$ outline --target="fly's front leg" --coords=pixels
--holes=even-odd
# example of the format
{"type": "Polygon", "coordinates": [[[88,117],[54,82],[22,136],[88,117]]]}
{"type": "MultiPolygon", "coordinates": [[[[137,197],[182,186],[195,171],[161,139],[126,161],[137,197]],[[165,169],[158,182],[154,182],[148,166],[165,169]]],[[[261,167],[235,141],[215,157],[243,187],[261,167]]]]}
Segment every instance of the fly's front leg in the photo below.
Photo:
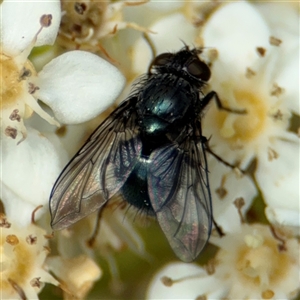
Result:
{"type": "Polygon", "coordinates": [[[211,91],[202,99],[201,104],[201,110],[203,110],[209,103],[213,98],[215,99],[217,106],[220,110],[223,110],[231,113],[240,114],[246,114],[248,110],[244,109],[240,110],[241,109],[235,109],[223,106],[223,105],[218,95],[215,91],[211,91]]]}

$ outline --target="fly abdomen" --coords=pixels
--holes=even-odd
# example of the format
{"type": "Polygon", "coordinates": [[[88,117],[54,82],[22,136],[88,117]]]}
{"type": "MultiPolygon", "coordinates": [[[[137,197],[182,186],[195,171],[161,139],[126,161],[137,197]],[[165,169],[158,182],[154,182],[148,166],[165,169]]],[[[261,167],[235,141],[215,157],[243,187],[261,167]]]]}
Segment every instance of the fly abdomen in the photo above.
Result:
{"type": "Polygon", "coordinates": [[[126,201],[131,205],[140,210],[147,213],[149,215],[154,215],[154,213],[150,200],[148,193],[147,175],[149,162],[148,159],[140,158],[138,162],[124,184],[121,189],[121,194],[126,201]]]}

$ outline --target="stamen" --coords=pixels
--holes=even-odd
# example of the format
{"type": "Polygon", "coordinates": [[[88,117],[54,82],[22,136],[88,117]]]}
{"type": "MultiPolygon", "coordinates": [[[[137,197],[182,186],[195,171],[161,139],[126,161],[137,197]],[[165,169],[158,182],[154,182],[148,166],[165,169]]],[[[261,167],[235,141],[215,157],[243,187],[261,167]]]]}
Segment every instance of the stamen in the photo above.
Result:
{"type": "Polygon", "coordinates": [[[171,287],[173,284],[182,282],[187,280],[201,278],[207,275],[203,274],[194,274],[196,275],[187,276],[177,279],[172,279],[171,277],[165,276],[161,277],[160,279],[163,284],[168,287],[171,287]]]}
{"type": "Polygon", "coordinates": [[[9,126],[6,127],[4,132],[6,136],[11,137],[13,139],[15,139],[17,136],[17,131],[16,129],[9,126]]]}
{"type": "Polygon", "coordinates": [[[35,277],[37,278],[33,278],[30,282],[30,284],[33,288],[34,287],[40,288],[41,286],[40,278],[42,277],[35,277]]]}
{"type": "Polygon", "coordinates": [[[259,55],[259,56],[264,57],[267,50],[265,48],[261,47],[257,47],[256,50],[259,55]]]}
{"type": "Polygon", "coordinates": [[[42,205],[40,205],[36,207],[33,211],[31,217],[31,223],[34,224],[35,224],[35,213],[44,206],[42,205]]]}
{"type": "Polygon", "coordinates": [[[54,238],[54,233],[53,230],[51,234],[45,234],[44,237],[46,239],[50,239],[54,238]]]}
{"type": "Polygon", "coordinates": [[[31,76],[32,74],[31,70],[30,69],[26,69],[24,66],[23,68],[20,75],[19,81],[25,80],[26,78],[31,76]]]}
{"type": "Polygon", "coordinates": [[[282,42],[283,41],[273,36],[270,36],[269,41],[270,45],[276,46],[280,46],[280,45],[282,42]]]}
{"type": "Polygon", "coordinates": [[[18,109],[14,109],[10,116],[9,117],[10,120],[15,121],[15,120],[19,122],[21,121],[21,117],[19,113],[19,110],[18,109]]]}
{"type": "MultiPolygon", "coordinates": [[[[27,133],[26,128],[25,131],[22,131],[21,129],[22,138],[17,142],[17,146],[18,145],[25,140],[27,136],[27,133]]],[[[23,125],[20,126],[25,128],[23,124],[22,122],[21,124],[23,125]]]]}
{"type": "Polygon", "coordinates": [[[11,227],[11,223],[8,222],[5,215],[4,214],[0,214],[0,227],[5,228],[9,228],[11,227]]]}
{"type": "Polygon", "coordinates": [[[12,246],[14,246],[18,244],[19,242],[19,240],[16,235],[12,234],[13,235],[7,235],[6,238],[6,242],[12,246]]]}
{"type": "Polygon", "coordinates": [[[165,286],[170,287],[173,285],[173,281],[170,277],[164,276],[161,278],[161,281],[165,286]]]}
{"type": "Polygon", "coordinates": [[[26,49],[24,49],[19,55],[15,57],[15,62],[16,60],[17,64],[21,64],[24,65],[31,51],[35,45],[38,36],[44,27],[45,28],[51,26],[52,16],[51,14],[46,15],[46,14],[41,16],[40,21],[41,26],[33,38],[33,39],[26,49]]]}
{"type": "Polygon", "coordinates": [[[85,3],[81,3],[75,2],[74,7],[75,10],[78,14],[83,15],[87,8],[86,4],[85,3]]]}
{"type": "Polygon", "coordinates": [[[107,58],[112,64],[116,64],[120,65],[120,63],[111,57],[104,47],[99,43],[97,45],[100,50],[107,58]]]}
{"type": "Polygon", "coordinates": [[[270,147],[268,147],[268,160],[271,161],[278,158],[279,156],[279,155],[275,150],[270,147]]]}
{"type": "Polygon", "coordinates": [[[279,244],[278,245],[278,249],[280,252],[285,251],[287,251],[286,242],[283,238],[278,235],[278,232],[277,232],[275,227],[271,225],[270,228],[271,232],[275,239],[279,241],[281,243],[279,244]]]}
{"type": "Polygon", "coordinates": [[[271,90],[271,96],[275,96],[277,97],[284,93],[285,90],[276,83],[274,83],[271,90]]]}
{"type": "Polygon", "coordinates": [[[42,17],[40,19],[40,23],[42,27],[46,27],[46,28],[50,26],[52,21],[52,15],[50,14],[46,15],[42,15],[42,17]]]}
{"type": "Polygon", "coordinates": [[[35,236],[29,235],[26,237],[26,241],[29,245],[33,245],[37,243],[37,237],[35,236]]]}
{"type": "Polygon", "coordinates": [[[250,68],[248,67],[246,70],[246,74],[245,75],[247,79],[250,79],[256,75],[256,72],[250,68]]]}
{"type": "Polygon", "coordinates": [[[234,203],[235,207],[237,208],[240,219],[241,224],[245,223],[245,219],[244,218],[241,210],[244,205],[245,205],[245,201],[244,198],[240,197],[236,199],[235,199],[233,203],[234,203]]]}
{"type": "Polygon", "coordinates": [[[41,89],[39,87],[34,85],[33,83],[29,82],[28,85],[28,93],[30,94],[34,94],[37,90],[41,89]]]}

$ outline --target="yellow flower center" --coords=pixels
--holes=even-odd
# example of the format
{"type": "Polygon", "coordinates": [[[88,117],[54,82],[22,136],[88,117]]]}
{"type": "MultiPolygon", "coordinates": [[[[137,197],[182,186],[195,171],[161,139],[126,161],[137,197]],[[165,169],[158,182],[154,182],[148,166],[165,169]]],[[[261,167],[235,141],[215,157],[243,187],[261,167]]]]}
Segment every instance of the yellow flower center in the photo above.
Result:
{"type": "MultiPolygon", "coordinates": [[[[267,117],[267,104],[262,95],[259,94],[258,91],[249,88],[247,89],[234,90],[233,95],[237,102],[239,108],[247,110],[245,114],[239,114],[227,112],[220,110],[217,111],[217,115],[216,119],[217,125],[220,129],[220,133],[222,137],[226,139],[231,145],[239,146],[252,141],[258,136],[260,136],[265,129],[267,117]]],[[[235,109],[237,107],[230,107],[235,109]]]]}
{"type": "Polygon", "coordinates": [[[278,251],[278,241],[271,237],[264,237],[260,234],[244,236],[245,246],[240,251],[236,261],[236,267],[240,274],[240,278],[257,287],[265,288],[267,292],[267,287],[276,285],[276,282],[280,282],[285,276],[285,274],[290,267],[290,261],[289,257],[285,251],[278,251]]]}
{"type": "MultiPolygon", "coordinates": [[[[0,54],[1,81],[0,90],[1,99],[0,104],[0,110],[5,109],[9,107],[12,107],[24,97],[24,93],[28,93],[28,83],[27,79],[33,74],[37,74],[31,62],[27,60],[24,65],[18,65],[15,59],[7,56],[3,54],[0,54]]],[[[25,114],[23,117],[29,116],[32,114],[32,110],[27,105],[26,108],[25,114]]]]}
{"type": "Polygon", "coordinates": [[[0,63],[2,71],[1,74],[1,83],[0,87],[1,99],[0,109],[5,108],[15,102],[17,98],[22,92],[24,88],[24,82],[20,78],[20,71],[14,60],[2,54],[0,57],[0,63]]]}
{"type": "Polygon", "coordinates": [[[1,254],[1,286],[3,290],[11,290],[11,284],[8,279],[12,280],[21,286],[27,282],[24,281],[31,279],[30,277],[32,270],[35,266],[36,254],[32,246],[25,242],[25,240],[18,237],[14,235],[10,235],[4,236],[4,233],[2,236],[2,242],[0,246],[1,254]],[[14,241],[18,240],[18,242],[14,241]]]}

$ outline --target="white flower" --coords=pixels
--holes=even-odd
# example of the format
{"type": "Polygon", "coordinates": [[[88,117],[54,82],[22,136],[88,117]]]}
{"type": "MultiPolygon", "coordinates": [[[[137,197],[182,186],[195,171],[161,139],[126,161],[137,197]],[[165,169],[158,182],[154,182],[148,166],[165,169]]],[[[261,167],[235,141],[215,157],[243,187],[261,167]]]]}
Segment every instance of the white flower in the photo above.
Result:
{"type": "MultiPolygon", "coordinates": [[[[0,216],[1,238],[1,243],[0,247],[1,255],[1,268],[0,272],[1,276],[1,299],[38,299],[37,295],[42,289],[45,283],[50,283],[58,286],[58,282],[45,270],[44,266],[45,260],[49,252],[48,245],[48,239],[46,238],[45,231],[34,224],[30,224],[25,227],[17,227],[14,223],[10,224],[8,220],[2,215],[0,216]]],[[[27,215],[29,221],[31,217],[27,215]]]]}
{"type": "Polygon", "coordinates": [[[1,199],[4,203],[8,216],[21,223],[26,223],[26,215],[39,205],[47,203],[52,186],[65,162],[65,150],[57,143],[53,143],[53,134],[46,137],[42,134],[29,126],[25,127],[26,120],[35,112],[51,124],[59,126],[58,122],[40,107],[36,100],[41,100],[51,108],[56,118],[62,123],[74,124],[84,122],[96,116],[108,107],[116,99],[124,84],[124,79],[117,69],[97,56],[83,51],[73,51],[62,55],[54,59],[38,73],[27,58],[34,46],[53,44],[55,40],[60,22],[60,1],[47,2],[33,1],[24,3],[6,0],[1,3],[1,54],[0,61],[2,70],[1,87],[1,142],[2,146],[1,179],[2,192],[1,199]],[[24,213],[19,214],[21,207],[24,213]]]}
{"type": "Polygon", "coordinates": [[[295,239],[290,239],[285,237],[284,243],[274,237],[269,227],[267,226],[255,224],[256,225],[244,225],[237,227],[223,238],[216,244],[221,247],[215,258],[204,268],[191,264],[176,263],[166,266],[156,274],[152,281],[148,290],[147,299],[225,299],[291,299],[295,297],[300,288],[299,279],[300,270],[299,255],[299,242],[295,239]]]}
{"type": "Polygon", "coordinates": [[[205,46],[216,48],[218,55],[212,66],[211,89],[216,91],[224,106],[239,109],[246,109],[247,113],[243,115],[225,112],[212,105],[205,115],[203,128],[205,136],[212,136],[210,143],[216,153],[234,164],[239,162],[242,168],[246,168],[252,160],[256,157],[255,177],[268,207],[266,211],[270,221],[286,225],[299,226],[300,215],[299,210],[299,140],[295,128],[291,130],[290,125],[292,114],[299,116],[299,67],[299,35],[298,31],[299,13],[285,3],[259,5],[255,6],[245,2],[225,4],[212,15],[206,24],[203,33],[205,46]]]}

